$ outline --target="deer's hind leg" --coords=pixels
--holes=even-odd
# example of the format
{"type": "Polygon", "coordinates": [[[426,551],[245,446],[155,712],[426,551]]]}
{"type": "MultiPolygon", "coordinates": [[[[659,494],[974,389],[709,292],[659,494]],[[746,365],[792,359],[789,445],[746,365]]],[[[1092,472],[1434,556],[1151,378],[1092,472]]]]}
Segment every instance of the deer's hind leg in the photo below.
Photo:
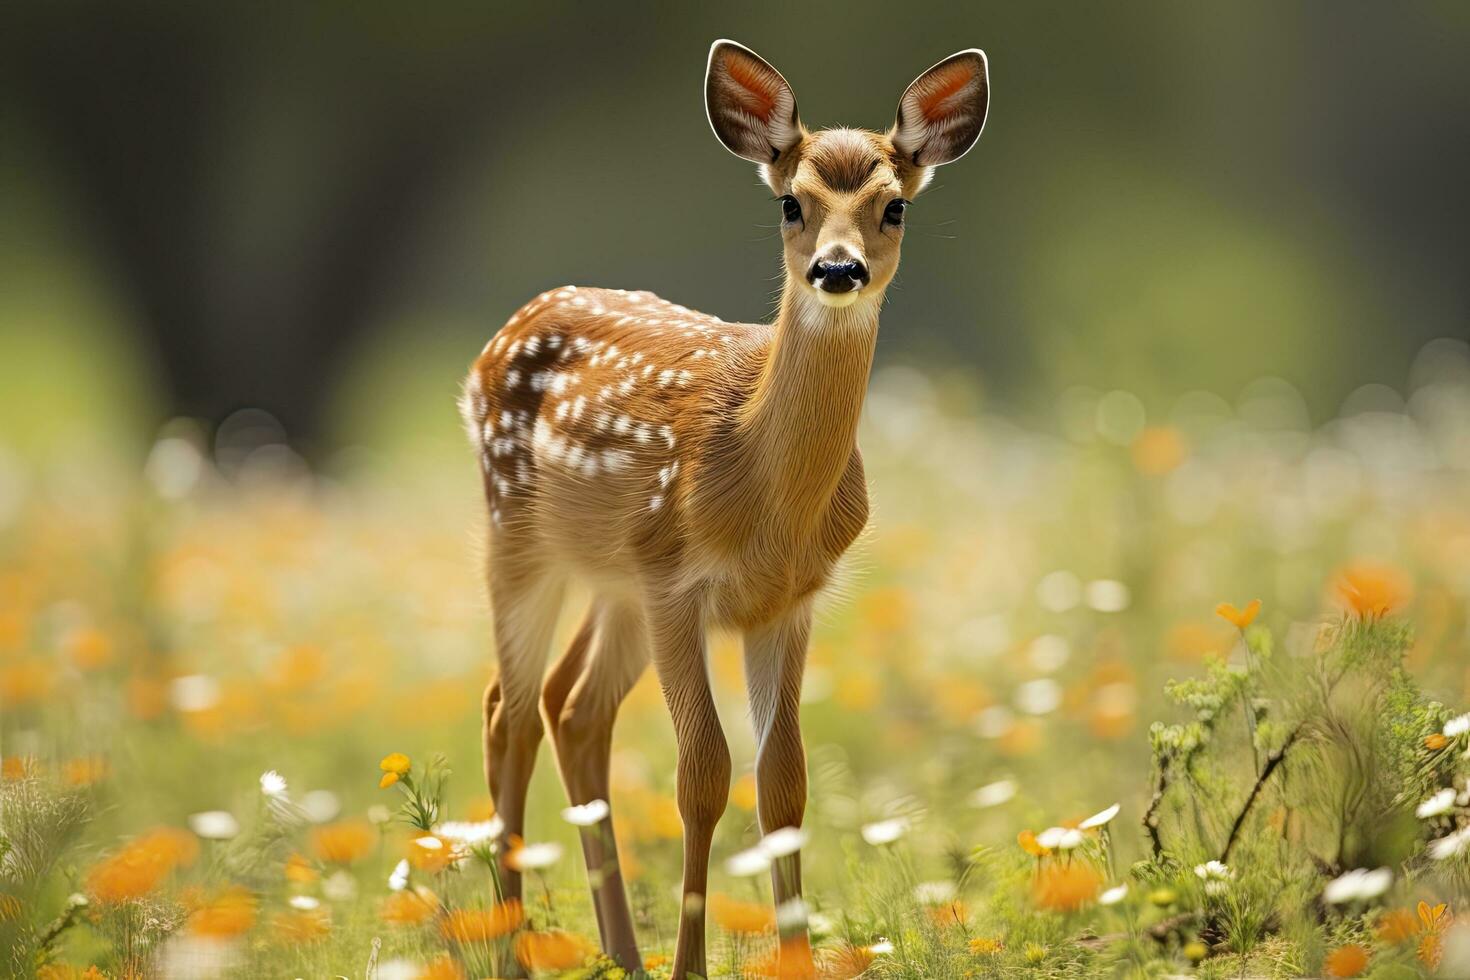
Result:
{"type": "MultiPolygon", "coordinates": [[[[646,669],[648,658],[646,628],[639,607],[601,598],[595,602],[566,653],[552,669],[542,693],[542,710],[556,753],[558,765],[570,802],[575,806],[609,799],[611,736],[619,706],[646,669]]],[[[619,864],[611,812],[603,819],[580,831],[603,949],[630,972],[641,968],[629,904],[619,864]]]]}
{"type": "MultiPolygon", "coordinates": [[[[564,581],[505,540],[497,539],[488,564],[498,675],[486,690],[484,702],[484,756],[487,784],[504,827],[500,854],[507,855],[510,837],[524,838],[526,797],[543,731],[538,705],[546,659],[564,594],[564,581]]],[[[521,873],[506,865],[502,856],[501,879],[504,900],[521,899],[521,873]]]]}

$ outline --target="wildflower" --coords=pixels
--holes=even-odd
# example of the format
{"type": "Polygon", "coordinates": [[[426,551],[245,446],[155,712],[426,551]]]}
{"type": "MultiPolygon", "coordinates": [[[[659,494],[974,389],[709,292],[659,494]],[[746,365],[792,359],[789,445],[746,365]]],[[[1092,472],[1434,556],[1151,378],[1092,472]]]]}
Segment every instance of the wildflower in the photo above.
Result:
{"type": "Polygon", "coordinates": [[[672,962],[669,956],[662,954],[650,954],[645,959],[644,964],[645,970],[652,971],[668,965],[672,962]]]}
{"type": "Polygon", "coordinates": [[[776,925],[774,911],[763,903],[757,903],[738,900],[722,894],[716,894],[711,899],[709,905],[710,914],[719,926],[729,932],[741,934],[757,934],[769,931],[776,925]]]}
{"type": "Polygon", "coordinates": [[[587,803],[566,808],[561,811],[561,815],[566,822],[579,827],[588,827],[596,825],[606,818],[611,810],[606,800],[596,799],[587,803]]]}
{"type": "Polygon", "coordinates": [[[507,864],[519,871],[540,870],[550,867],[559,861],[563,854],[563,848],[558,842],[544,842],[546,843],[523,844],[511,850],[506,857],[507,864]]]}
{"type": "Polygon", "coordinates": [[[1348,943],[1348,946],[1337,946],[1322,962],[1322,971],[1330,977],[1356,977],[1369,967],[1369,951],[1356,943],[1348,943]]]}
{"type": "Polygon", "coordinates": [[[580,966],[593,949],[584,938],[560,929],[534,932],[524,932],[517,937],[515,948],[516,959],[529,970],[536,971],[562,972],[580,966]]]}
{"type": "Polygon", "coordinates": [[[942,905],[954,901],[956,894],[956,887],[953,882],[946,880],[919,882],[913,889],[914,899],[921,905],[942,905]]]}
{"type": "Polygon", "coordinates": [[[317,941],[328,935],[331,929],[331,918],[326,909],[317,908],[308,910],[294,909],[276,915],[272,923],[272,929],[277,939],[286,944],[297,944],[317,941]]]}
{"type": "Polygon", "coordinates": [[[1470,712],[1458,716],[1447,721],[1443,728],[1443,735],[1448,739],[1452,739],[1470,732],[1470,712]]]}
{"type": "Polygon", "coordinates": [[[1242,610],[1230,603],[1220,603],[1215,610],[1216,614],[1242,631],[1252,624],[1261,610],[1262,604],[1261,599],[1254,599],[1246,605],[1242,610]]]}
{"type": "Polygon", "coordinates": [[[1208,954],[1208,947],[1202,942],[1197,939],[1185,944],[1182,951],[1186,958],[1195,963],[1202,961],[1208,954]]]}
{"type": "Polygon", "coordinates": [[[1336,583],[1339,599],[1361,618],[1374,618],[1382,616],[1407,602],[1411,593],[1411,585],[1403,572],[1389,565],[1367,561],[1357,561],[1345,567],[1339,572],[1336,583]]]}
{"type": "Polygon", "coordinates": [[[1078,825],[1078,829],[1085,830],[1101,827],[1109,823],[1117,816],[1121,809],[1120,804],[1116,803],[1085,819],[1078,825]]]}
{"type": "Polygon", "coordinates": [[[1451,833],[1446,836],[1430,842],[1427,848],[1428,855],[1437,860],[1445,860],[1461,855],[1470,843],[1470,826],[1451,833]]]}
{"type": "Polygon", "coordinates": [[[1440,790],[1419,805],[1416,809],[1416,816],[1422,819],[1427,819],[1442,815],[1452,809],[1455,803],[1456,792],[1452,787],[1440,790]]]}
{"type": "Polygon", "coordinates": [[[1004,950],[1004,944],[998,939],[983,937],[976,937],[969,940],[968,949],[972,954],[985,956],[996,955],[1004,950]]]}
{"type": "Polygon", "coordinates": [[[284,867],[284,875],[288,881],[300,884],[314,881],[318,876],[318,872],[303,855],[294,852],[286,861],[284,867]]]}
{"type": "Polygon", "coordinates": [[[411,771],[411,760],[404,754],[394,752],[383,758],[380,762],[380,768],[384,774],[380,781],[379,787],[385,790],[398,782],[411,771]]]}
{"type": "Polygon", "coordinates": [[[450,912],[440,920],[440,931],[444,938],[462,943],[484,942],[507,934],[519,928],[525,919],[520,901],[515,899],[493,905],[490,909],[461,908],[450,912]]]}
{"type": "Polygon", "coordinates": [[[319,859],[327,863],[350,864],[366,856],[377,841],[377,835],[369,824],[359,820],[348,820],[313,828],[309,838],[311,848],[319,859]]]}
{"type": "Polygon", "coordinates": [[[1017,839],[1019,846],[1027,853],[1039,858],[1050,854],[1051,850],[1039,843],[1037,834],[1028,829],[1019,833],[1017,839]]]}
{"type": "Polygon", "coordinates": [[[1125,883],[1103,891],[1098,900],[1101,905],[1108,906],[1116,904],[1122,901],[1127,895],[1129,886],[1125,883]]]}
{"type": "Polygon", "coordinates": [[[770,867],[770,858],[758,845],[732,855],[725,863],[727,873],[736,877],[746,877],[762,873],[770,867]]]}
{"type": "Polygon", "coordinates": [[[1080,830],[1053,826],[1036,835],[1035,841],[1038,845],[1048,850],[1071,850],[1081,845],[1085,839],[1080,830]]]}
{"type": "Polygon", "coordinates": [[[1075,911],[1097,896],[1101,881],[1097,872],[1084,862],[1077,861],[1069,864],[1054,863],[1043,868],[1033,881],[1033,898],[1040,907],[1054,911],[1067,912],[1075,911]]]}
{"type": "Polygon", "coordinates": [[[1228,888],[1228,884],[1235,876],[1234,871],[1219,861],[1211,860],[1194,868],[1195,873],[1204,883],[1204,889],[1207,895],[1216,896],[1224,893],[1228,888]]]}
{"type": "Polygon", "coordinates": [[[1438,751],[1444,748],[1448,745],[1450,740],[1446,735],[1439,733],[1432,733],[1424,738],[1424,743],[1425,747],[1432,751],[1438,751]]]}
{"type": "Polygon", "coordinates": [[[1437,931],[1442,925],[1447,925],[1452,916],[1447,915],[1447,905],[1441,902],[1431,907],[1426,901],[1420,901],[1416,908],[1421,925],[1421,930],[1427,932],[1437,931]]]}
{"type": "Polygon", "coordinates": [[[497,839],[503,830],[503,823],[498,816],[484,821],[450,821],[435,827],[435,833],[439,838],[446,839],[457,845],[464,847],[474,847],[497,839]]]}
{"type": "MultiPolygon", "coordinates": [[[[465,973],[459,963],[450,954],[443,954],[424,966],[422,970],[413,974],[413,980],[465,980],[465,973]]],[[[380,979],[383,971],[379,968],[380,979]]]]}
{"type": "Polygon", "coordinates": [[[287,781],[275,770],[269,770],[261,775],[259,780],[261,792],[268,797],[280,797],[285,795],[287,791],[287,781]]]}
{"type": "Polygon", "coordinates": [[[907,818],[900,817],[867,824],[861,827],[861,835],[868,844],[878,846],[895,842],[904,836],[910,828],[910,823],[907,818]]]}
{"type": "Polygon", "coordinates": [[[1149,902],[1157,907],[1164,908],[1173,904],[1177,899],[1177,894],[1173,889],[1165,887],[1161,887],[1150,891],[1148,898],[1149,902]]]}
{"type": "Polygon", "coordinates": [[[86,892],[95,900],[105,903],[114,903],[140,898],[152,892],[174,868],[191,863],[197,854],[198,844],[182,831],[163,828],[139,837],[93,867],[86,877],[86,892]]]}
{"type": "Polygon", "coordinates": [[[444,840],[435,835],[424,835],[407,842],[407,858],[412,867],[428,873],[437,873],[443,871],[456,861],[455,851],[445,846],[444,840]]]}
{"type": "Polygon", "coordinates": [[[870,953],[876,955],[887,955],[893,953],[895,948],[893,943],[885,938],[883,938],[865,948],[870,953]]]}
{"type": "Polygon", "coordinates": [[[395,891],[384,899],[379,909],[380,918],[388,925],[410,926],[423,924],[435,915],[439,907],[438,899],[429,890],[420,888],[412,891],[395,891]]]}
{"type": "Polygon", "coordinates": [[[290,897],[288,904],[293,908],[300,910],[309,911],[320,907],[320,901],[314,897],[303,895],[298,895],[290,897]]]}
{"type": "Polygon", "coordinates": [[[1015,796],[1017,789],[1016,783],[1009,779],[1003,779],[983,786],[972,793],[969,799],[970,804],[974,807],[982,809],[996,806],[1006,803],[1015,796]]]}
{"type": "Polygon", "coordinates": [[[187,926],[190,932],[196,935],[217,938],[230,938],[244,934],[254,925],[257,905],[254,895],[244,888],[233,886],[225,890],[193,911],[188,920],[187,926]]]}
{"type": "Polygon", "coordinates": [[[1046,947],[1034,942],[1028,942],[1023,950],[1023,954],[1028,964],[1035,966],[1040,964],[1045,960],[1047,953],[1046,947]]]}
{"type": "Polygon", "coordinates": [[[783,827],[765,835],[758,844],[759,849],[773,861],[798,853],[810,837],[807,832],[797,827],[783,827]]]}
{"type": "Polygon", "coordinates": [[[190,827],[198,837],[211,840],[228,840],[238,835],[240,828],[237,819],[229,812],[216,810],[193,814],[187,819],[190,827]]]}
{"type": "Polygon", "coordinates": [[[1396,946],[1418,934],[1418,924],[1413,913],[1406,909],[1393,909],[1384,912],[1378,919],[1375,928],[1375,935],[1380,942],[1396,946]]]}
{"type": "Polygon", "coordinates": [[[410,866],[407,859],[401,859],[395,867],[388,880],[388,886],[393,891],[401,891],[406,887],[410,874],[410,866]]]}
{"type": "Polygon", "coordinates": [[[1329,904],[1340,904],[1356,901],[1369,901],[1382,895],[1392,885],[1393,875],[1391,870],[1385,867],[1374,870],[1356,869],[1349,871],[1330,882],[1324,887],[1323,900],[1329,904]]]}

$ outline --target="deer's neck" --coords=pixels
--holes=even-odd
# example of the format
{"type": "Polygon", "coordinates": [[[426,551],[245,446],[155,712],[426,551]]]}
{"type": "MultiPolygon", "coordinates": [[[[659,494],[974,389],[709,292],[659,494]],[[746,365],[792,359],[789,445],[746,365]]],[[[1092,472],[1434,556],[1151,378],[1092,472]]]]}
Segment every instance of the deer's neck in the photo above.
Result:
{"type": "Polygon", "coordinates": [[[881,296],[860,299],[848,308],[835,309],[821,305],[807,289],[788,282],[783,292],[772,343],[753,392],[742,413],[739,429],[746,451],[742,454],[754,477],[761,478],[794,518],[822,513],[851,459],[876,343],[881,296]]]}

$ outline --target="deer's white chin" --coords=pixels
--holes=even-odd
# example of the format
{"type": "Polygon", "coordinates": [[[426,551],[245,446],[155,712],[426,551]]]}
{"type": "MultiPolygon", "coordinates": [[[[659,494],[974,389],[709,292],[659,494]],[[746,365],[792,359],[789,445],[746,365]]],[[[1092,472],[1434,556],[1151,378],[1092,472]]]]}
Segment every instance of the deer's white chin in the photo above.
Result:
{"type": "Polygon", "coordinates": [[[815,292],[818,300],[821,304],[830,308],[844,308],[853,304],[860,296],[860,290],[855,290],[843,293],[832,293],[817,289],[815,292]]]}

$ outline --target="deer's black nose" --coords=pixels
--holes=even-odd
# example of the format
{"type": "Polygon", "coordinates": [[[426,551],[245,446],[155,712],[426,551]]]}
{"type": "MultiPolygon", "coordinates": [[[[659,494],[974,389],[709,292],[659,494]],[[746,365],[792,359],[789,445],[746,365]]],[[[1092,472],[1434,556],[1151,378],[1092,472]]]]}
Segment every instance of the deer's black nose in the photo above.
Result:
{"type": "Polygon", "coordinates": [[[815,287],[829,293],[844,293],[859,289],[866,285],[870,279],[868,271],[864,263],[856,259],[849,258],[834,261],[818,260],[813,263],[808,274],[808,280],[815,287]]]}

